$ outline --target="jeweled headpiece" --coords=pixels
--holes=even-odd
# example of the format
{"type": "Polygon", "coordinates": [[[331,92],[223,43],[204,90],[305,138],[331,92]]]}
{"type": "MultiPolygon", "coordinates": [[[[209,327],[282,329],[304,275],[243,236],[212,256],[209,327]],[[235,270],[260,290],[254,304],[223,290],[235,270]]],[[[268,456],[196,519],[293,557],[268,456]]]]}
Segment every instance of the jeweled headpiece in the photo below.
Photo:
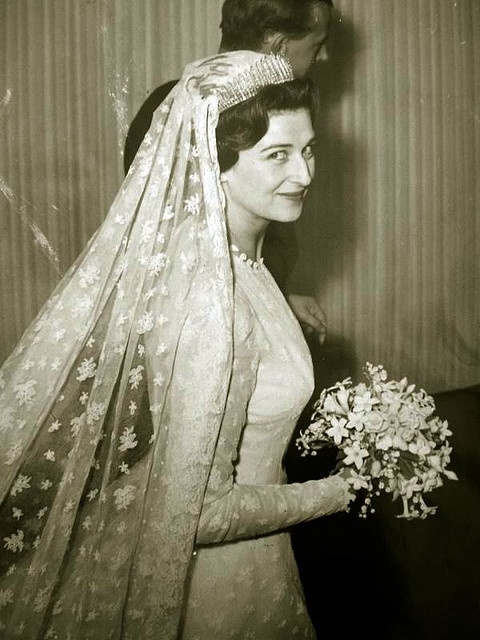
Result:
{"type": "Polygon", "coordinates": [[[195,72],[191,73],[191,67],[186,68],[191,74],[190,79],[203,97],[214,95],[218,96],[218,108],[219,112],[251,98],[263,87],[274,84],[280,84],[294,79],[293,69],[288,59],[280,55],[262,54],[250,51],[239,51],[226,54],[221,54],[203,61],[198,65],[194,63],[196,67],[195,72]]]}
{"type": "Polygon", "coordinates": [[[220,112],[252,97],[262,88],[268,85],[275,84],[279,84],[294,79],[293,70],[289,61],[284,57],[277,55],[270,55],[263,57],[249,68],[242,71],[226,85],[218,90],[219,106],[220,112]]]}

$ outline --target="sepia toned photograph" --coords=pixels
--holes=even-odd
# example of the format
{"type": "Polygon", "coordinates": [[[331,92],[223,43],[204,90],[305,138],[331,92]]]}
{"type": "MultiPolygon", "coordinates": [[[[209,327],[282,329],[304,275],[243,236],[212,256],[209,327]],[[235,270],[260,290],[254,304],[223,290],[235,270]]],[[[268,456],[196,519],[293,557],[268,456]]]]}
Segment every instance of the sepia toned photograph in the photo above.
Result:
{"type": "Polygon", "coordinates": [[[370,640],[479,640],[480,634],[480,11],[479,0],[0,0],[0,640],[282,640],[366,637],[370,640]]]}

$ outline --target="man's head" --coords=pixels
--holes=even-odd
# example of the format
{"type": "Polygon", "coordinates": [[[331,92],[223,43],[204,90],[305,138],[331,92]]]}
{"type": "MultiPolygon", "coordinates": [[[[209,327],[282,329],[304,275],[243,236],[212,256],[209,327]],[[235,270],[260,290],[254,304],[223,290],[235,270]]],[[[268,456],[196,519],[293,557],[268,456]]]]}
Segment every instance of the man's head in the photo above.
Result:
{"type": "Polygon", "coordinates": [[[225,0],[222,9],[222,37],[220,51],[248,49],[266,53],[279,53],[284,55],[291,61],[296,77],[303,77],[316,62],[326,57],[325,45],[328,35],[331,17],[332,0],[225,0]]]}

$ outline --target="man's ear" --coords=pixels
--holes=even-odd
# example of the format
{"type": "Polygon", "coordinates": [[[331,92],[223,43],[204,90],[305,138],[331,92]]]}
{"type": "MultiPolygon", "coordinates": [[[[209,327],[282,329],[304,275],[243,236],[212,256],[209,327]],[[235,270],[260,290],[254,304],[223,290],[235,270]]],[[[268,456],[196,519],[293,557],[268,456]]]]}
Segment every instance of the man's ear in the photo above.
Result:
{"type": "Polygon", "coordinates": [[[285,56],[287,52],[287,46],[288,40],[287,36],[281,33],[277,32],[269,32],[265,37],[263,42],[262,49],[263,52],[277,54],[285,56]]]}

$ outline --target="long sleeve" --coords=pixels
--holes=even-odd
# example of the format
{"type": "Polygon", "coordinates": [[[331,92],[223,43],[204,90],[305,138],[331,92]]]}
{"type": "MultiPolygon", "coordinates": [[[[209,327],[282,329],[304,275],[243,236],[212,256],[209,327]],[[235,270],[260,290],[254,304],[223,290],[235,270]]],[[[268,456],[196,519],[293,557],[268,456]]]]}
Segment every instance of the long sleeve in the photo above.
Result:
{"type": "Polygon", "coordinates": [[[215,498],[210,490],[202,512],[197,537],[197,544],[209,544],[229,540],[251,538],[279,530],[322,516],[345,510],[349,501],[347,483],[339,476],[293,484],[257,486],[236,484],[232,478],[232,482],[229,490],[223,495],[215,498]]]}
{"type": "MultiPolygon", "coordinates": [[[[293,484],[241,484],[236,478],[236,464],[242,456],[242,437],[247,419],[249,404],[257,383],[258,370],[261,359],[252,319],[247,312],[248,308],[241,304],[236,306],[238,324],[236,333],[234,365],[229,396],[204,502],[197,534],[197,543],[204,545],[228,540],[251,538],[286,528],[298,523],[346,509],[350,498],[347,483],[339,476],[293,484]]],[[[284,476],[281,470],[277,475],[283,480],[284,476]]]]}

